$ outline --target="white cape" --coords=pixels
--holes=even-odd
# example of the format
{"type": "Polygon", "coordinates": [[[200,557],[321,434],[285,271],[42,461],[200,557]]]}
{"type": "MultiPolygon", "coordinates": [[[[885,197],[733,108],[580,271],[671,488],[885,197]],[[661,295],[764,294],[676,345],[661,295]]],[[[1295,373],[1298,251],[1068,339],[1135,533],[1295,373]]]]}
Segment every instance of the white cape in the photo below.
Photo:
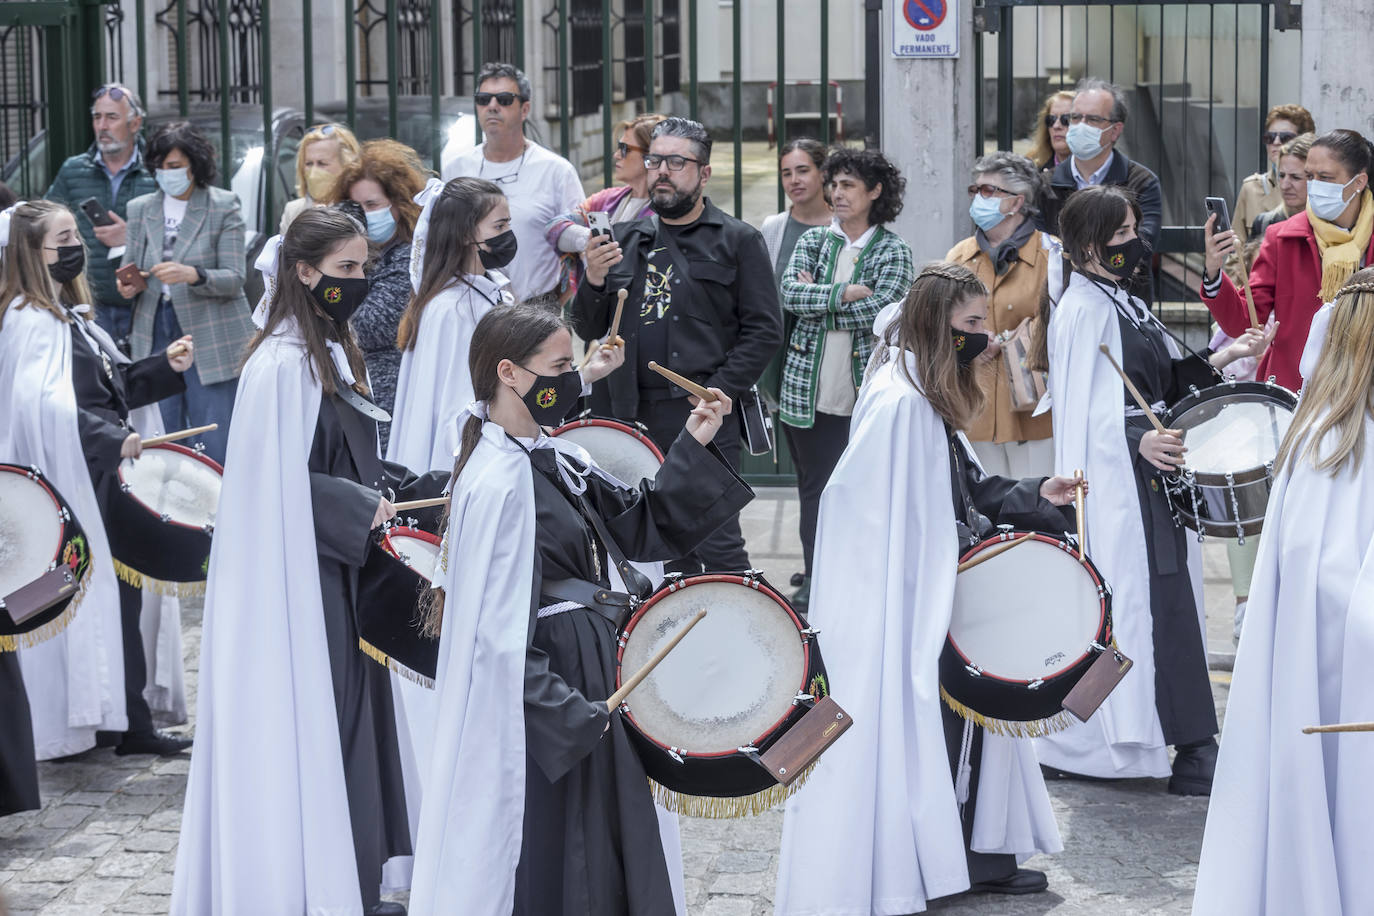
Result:
{"type": "Polygon", "coordinates": [[[123,731],[127,728],[120,609],[117,580],[106,535],[81,445],[72,377],[71,331],[67,324],[42,308],[13,304],[5,312],[0,335],[0,461],[37,467],[61,494],[85,531],[93,563],[89,583],[66,628],[54,637],[18,653],[31,708],[37,759],[44,760],[75,754],[94,747],[96,730],[123,731]]]}
{"type": "MultiPolygon", "coordinates": [[[[1194,913],[1269,916],[1303,913],[1354,916],[1371,911],[1367,872],[1374,861],[1374,806],[1367,787],[1374,768],[1374,736],[1363,734],[1303,735],[1303,726],[1374,720],[1374,698],[1369,665],[1374,656],[1374,479],[1367,450],[1362,467],[1332,476],[1305,459],[1281,472],[1271,493],[1232,682],[1202,851],[1194,904],[1194,913]]],[[[1374,422],[1365,419],[1366,450],[1374,440],[1374,422]]]]}
{"type": "Polygon", "coordinates": [[[1040,762],[1059,769],[1096,777],[1162,777],[1170,775],[1170,763],[1156,707],[1150,584],[1145,538],[1131,455],[1126,448],[1123,385],[1112,365],[1098,350],[1105,343],[1120,364],[1121,342],[1117,313],[1100,287],[1076,272],[1051,317],[1048,339],[1056,473],[1069,474],[1080,468],[1093,487],[1086,505],[1090,557],[1112,589],[1113,632],[1120,649],[1135,662],[1133,668],[1089,721],[1036,740],[1040,762]]]}
{"type": "MultiPolygon", "coordinates": [[[[859,916],[921,912],[929,899],[965,891],[970,886],[959,814],[942,725],[938,667],[953,604],[957,558],[947,440],[941,417],[899,371],[895,347],[890,361],[875,369],[861,391],[852,421],[850,442],[822,496],[809,622],[819,628],[834,696],[853,718],[852,728],[821,758],[806,785],[787,802],[776,895],[776,912],[785,916],[859,916]]],[[[974,850],[1021,855],[1060,851],[1062,845],[1031,744],[985,733],[973,842],[974,850]]]]}
{"type": "Polygon", "coordinates": [[[298,336],[284,329],[262,344],[247,362],[240,379],[235,412],[241,419],[231,432],[206,594],[200,670],[197,729],[184,807],[171,910],[176,916],[355,916],[362,913],[322,605],[307,463],[318,416],[321,388],[308,369],[308,356],[298,336]]]}

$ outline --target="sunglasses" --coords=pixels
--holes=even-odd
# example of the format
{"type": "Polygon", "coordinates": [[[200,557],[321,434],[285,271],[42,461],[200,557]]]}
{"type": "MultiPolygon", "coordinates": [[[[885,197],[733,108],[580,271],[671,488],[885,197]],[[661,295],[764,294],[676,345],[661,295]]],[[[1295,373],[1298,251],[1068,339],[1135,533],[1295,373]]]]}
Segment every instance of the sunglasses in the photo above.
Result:
{"type": "Polygon", "coordinates": [[[990,198],[1001,195],[1010,197],[1015,195],[1011,192],[1003,188],[989,184],[983,183],[970,185],[967,190],[970,197],[972,197],[976,194],[985,198],[990,198]]]}
{"type": "Polygon", "coordinates": [[[631,151],[641,153],[648,152],[644,148],[628,144],[623,142],[618,142],[615,149],[621,158],[627,158],[631,151]]]}
{"type": "Polygon", "coordinates": [[[1052,115],[1045,115],[1044,121],[1046,128],[1053,128],[1057,124],[1062,127],[1068,127],[1070,124],[1070,117],[1068,114],[1052,115]]]}
{"type": "Polygon", "coordinates": [[[479,92],[474,95],[474,101],[477,107],[484,107],[488,105],[494,100],[502,107],[510,107],[518,98],[521,102],[528,101],[525,97],[517,93],[505,92],[495,93],[479,92]]]}
{"type": "Polygon", "coordinates": [[[129,93],[120,87],[116,86],[102,86],[92,93],[92,100],[98,99],[107,94],[115,102],[129,98],[132,105],[132,100],[129,93]]]}
{"type": "Polygon", "coordinates": [[[1271,145],[1282,144],[1294,139],[1298,136],[1295,132],[1287,131],[1268,131],[1263,134],[1263,140],[1266,145],[1271,145]]]}

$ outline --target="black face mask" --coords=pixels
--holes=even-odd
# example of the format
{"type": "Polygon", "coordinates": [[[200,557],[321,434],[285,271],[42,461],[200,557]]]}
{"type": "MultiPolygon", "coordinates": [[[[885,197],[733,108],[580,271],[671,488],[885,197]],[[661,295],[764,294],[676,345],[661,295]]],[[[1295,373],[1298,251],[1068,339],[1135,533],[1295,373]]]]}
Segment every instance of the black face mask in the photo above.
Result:
{"type": "Polygon", "coordinates": [[[536,375],[534,382],[522,399],[536,424],[543,426],[557,426],[568,415],[576,399],[580,396],[583,386],[581,375],[574,369],[555,376],[536,375]]]}
{"type": "Polygon", "coordinates": [[[699,198],[699,194],[686,194],[673,188],[673,197],[666,201],[659,201],[654,194],[655,190],[651,189],[649,202],[650,208],[662,218],[669,219],[678,219],[687,215],[696,204],[699,198]]]}
{"type": "Polygon", "coordinates": [[[1146,253],[1146,247],[1144,242],[1141,238],[1137,237],[1119,245],[1109,245],[1104,247],[1103,265],[1108,272],[1115,276],[1124,280],[1133,276],[1140,262],[1146,253]]]}
{"type": "Polygon", "coordinates": [[[48,265],[49,272],[53,280],[59,284],[66,284],[77,278],[84,271],[85,261],[85,254],[83,246],[79,245],[57,246],[58,260],[54,263],[48,265]]]}
{"type": "Polygon", "coordinates": [[[366,277],[350,278],[336,278],[323,273],[320,280],[310,292],[317,304],[339,325],[344,325],[370,292],[370,282],[366,277]]]}
{"type": "Polygon", "coordinates": [[[989,343],[989,335],[985,333],[973,333],[950,328],[957,360],[960,366],[968,366],[976,358],[985,351],[989,343]]]}
{"type": "Polygon", "coordinates": [[[479,246],[478,252],[481,263],[485,269],[499,269],[509,264],[516,255],[518,248],[518,241],[512,229],[508,230],[483,241],[489,250],[484,249],[479,246]]]}

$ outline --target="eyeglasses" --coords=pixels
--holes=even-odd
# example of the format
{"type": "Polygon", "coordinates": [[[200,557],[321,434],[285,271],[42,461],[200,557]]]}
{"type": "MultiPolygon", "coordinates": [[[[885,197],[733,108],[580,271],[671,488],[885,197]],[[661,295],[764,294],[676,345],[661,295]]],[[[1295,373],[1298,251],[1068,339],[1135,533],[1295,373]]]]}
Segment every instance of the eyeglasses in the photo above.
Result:
{"type": "Polygon", "coordinates": [[[1295,132],[1287,131],[1269,131],[1262,134],[1265,145],[1273,145],[1282,144],[1294,139],[1298,136],[1295,132]]]}
{"type": "MultiPolygon", "coordinates": [[[[509,174],[485,179],[499,185],[505,185],[514,184],[518,181],[520,172],[528,152],[528,144],[527,144],[514,172],[509,174]]],[[[483,173],[486,160],[484,156],[479,165],[479,178],[483,177],[483,173]]]]}
{"type": "Polygon", "coordinates": [[[627,144],[623,142],[619,142],[616,146],[616,151],[621,158],[627,158],[631,151],[642,153],[647,152],[644,148],[627,144]]]}
{"type": "Polygon", "coordinates": [[[701,164],[701,160],[678,155],[671,155],[665,156],[652,154],[644,156],[644,165],[647,170],[657,170],[664,164],[669,171],[682,171],[688,163],[701,164]]]}
{"type": "Polygon", "coordinates": [[[1086,122],[1092,126],[1097,126],[1115,123],[1120,123],[1114,119],[1093,115],[1088,115],[1080,113],[1072,113],[1068,116],[1071,124],[1076,124],[1082,122],[1086,122]]]}
{"type": "Polygon", "coordinates": [[[1069,114],[1064,114],[1056,115],[1050,114],[1045,116],[1044,123],[1047,128],[1052,128],[1057,124],[1062,127],[1069,127],[1071,119],[1069,114]]]}
{"type": "Polygon", "coordinates": [[[518,98],[521,102],[528,101],[525,97],[517,93],[507,92],[493,93],[479,92],[474,95],[475,105],[480,108],[488,106],[494,99],[502,107],[510,107],[518,98]]]}
{"type": "Polygon", "coordinates": [[[1016,195],[1012,192],[994,185],[983,183],[970,185],[967,190],[970,197],[972,197],[976,194],[986,198],[991,198],[999,195],[1008,197],[1016,195]]]}

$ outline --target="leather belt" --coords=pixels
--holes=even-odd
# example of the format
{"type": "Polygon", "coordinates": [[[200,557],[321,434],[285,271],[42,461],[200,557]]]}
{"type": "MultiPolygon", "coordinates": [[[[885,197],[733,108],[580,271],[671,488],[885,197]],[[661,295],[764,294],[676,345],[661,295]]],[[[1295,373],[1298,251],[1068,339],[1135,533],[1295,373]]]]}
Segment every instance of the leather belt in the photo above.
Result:
{"type": "Polygon", "coordinates": [[[541,603],[572,602],[596,612],[614,624],[618,630],[622,628],[630,611],[638,603],[637,599],[626,593],[618,592],[589,581],[575,578],[543,580],[540,587],[541,597],[555,600],[546,602],[541,598],[541,603]]]}

